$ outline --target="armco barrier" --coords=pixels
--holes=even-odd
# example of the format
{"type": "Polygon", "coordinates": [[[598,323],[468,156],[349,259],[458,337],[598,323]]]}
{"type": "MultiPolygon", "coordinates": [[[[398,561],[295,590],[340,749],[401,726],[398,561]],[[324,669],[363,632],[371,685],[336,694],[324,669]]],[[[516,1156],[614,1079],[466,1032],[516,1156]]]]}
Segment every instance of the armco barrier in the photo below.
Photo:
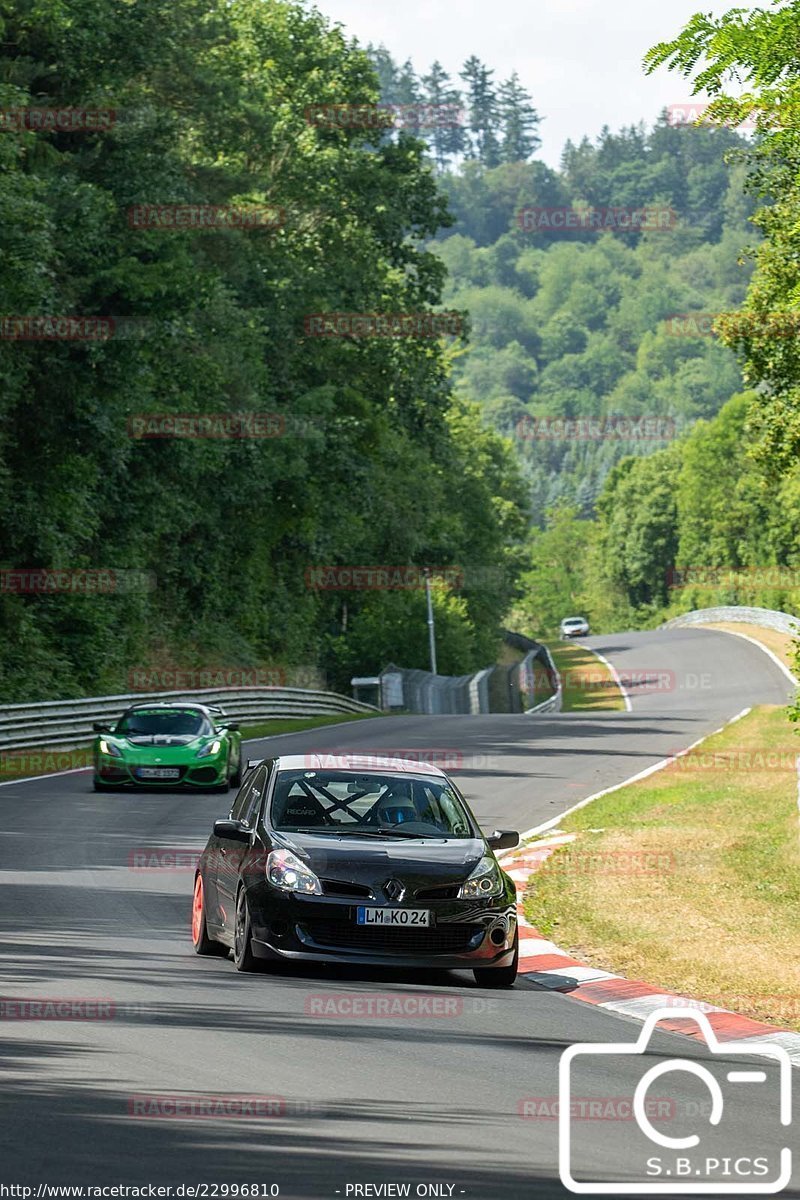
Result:
{"type": "Polygon", "coordinates": [[[692,611],[674,618],[661,625],[664,629],[702,624],[727,622],[752,624],[795,636],[800,635],[800,618],[784,612],[744,606],[722,606],[720,607],[692,611]]]}
{"type": "Polygon", "coordinates": [[[427,671],[406,669],[390,664],[380,674],[380,689],[385,707],[431,715],[459,714],[470,715],[498,712],[512,713],[558,711],[561,706],[560,679],[546,647],[524,636],[505,632],[504,640],[526,656],[519,662],[488,667],[473,675],[457,676],[435,675],[427,671]],[[538,704],[530,705],[541,690],[542,679],[546,684],[547,694],[538,704]]]}
{"type": "Polygon", "coordinates": [[[542,654],[540,658],[545,660],[549,678],[555,685],[555,690],[552,696],[526,710],[527,715],[552,712],[561,712],[563,701],[563,682],[548,647],[541,646],[542,654]]]}
{"type": "Polygon", "coordinates": [[[68,749],[84,745],[92,739],[92,722],[111,722],[130,704],[140,702],[152,703],[161,700],[193,700],[221,704],[232,719],[251,723],[266,719],[356,713],[379,713],[375,707],[335,693],[296,688],[224,688],[185,691],[153,692],[0,706],[0,749],[55,746],[68,749]]]}

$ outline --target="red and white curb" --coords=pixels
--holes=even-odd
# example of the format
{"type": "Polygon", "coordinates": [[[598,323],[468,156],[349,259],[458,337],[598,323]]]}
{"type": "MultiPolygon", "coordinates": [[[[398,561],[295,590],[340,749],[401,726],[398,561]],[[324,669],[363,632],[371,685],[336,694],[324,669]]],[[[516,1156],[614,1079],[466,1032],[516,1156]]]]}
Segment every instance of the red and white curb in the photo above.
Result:
{"type": "MultiPolygon", "coordinates": [[[[649,984],[632,980],[583,964],[542,936],[524,915],[522,902],[530,877],[557,848],[575,839],[573,834],[556,834],[550,838],[515,852],[503,861],[503,869],[515,881],[518,897],[517,908],[520,931],[519,972],[522,977],[552,990],[568,993],[571,998],[645,1022],[651,1013],[661,1008],[692,1009],[705,1014],[716,1037],[721,1043],[754,1041],[770,1043],[785,1048],[794,1067],[800,1067],[800,1033],[780,1029],[711,1004],[675,994],[666,993],[649,984]]],[[[696,1023],[686,1018],[659,1020],[658,1028],[704,1041],[703,1032],[696,1023]]]]}

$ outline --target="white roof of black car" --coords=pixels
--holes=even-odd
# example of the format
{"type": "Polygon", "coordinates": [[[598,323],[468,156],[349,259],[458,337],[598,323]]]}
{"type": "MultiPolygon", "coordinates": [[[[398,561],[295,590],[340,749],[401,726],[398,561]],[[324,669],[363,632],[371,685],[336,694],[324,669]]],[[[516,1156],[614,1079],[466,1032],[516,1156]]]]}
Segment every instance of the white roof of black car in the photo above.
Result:
{"type": "Polygon", "coordinates": [[[405,759],[379,753],[346,754],[332,752],[326,753],[282,755],[277,760],[278,770],[305,770],[312,771],[347,770],[365,773],[385,774],[394,773],[400,774],[405,773],[430,776],[446,779],[445,773],[436,766],[417,759],[405,759]]]}

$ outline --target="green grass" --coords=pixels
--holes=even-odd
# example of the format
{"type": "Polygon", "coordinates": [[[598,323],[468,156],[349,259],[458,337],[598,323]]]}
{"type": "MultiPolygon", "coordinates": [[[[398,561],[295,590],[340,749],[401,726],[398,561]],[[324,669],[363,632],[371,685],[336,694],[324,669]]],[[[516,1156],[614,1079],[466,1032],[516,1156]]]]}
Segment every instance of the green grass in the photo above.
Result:
{"type": "Polygon", "coordinates": [[[547,644],[563,683],[562,712],[620,711],[625,709],[624,699],[611,673],[603,662],[590,650],[580,643],[566,642],[548,642],[547,644]]]}
{"type": "Polygon", "coordinates": [[[784,1026],[800,1029],[800,850],[795,759],[800,743],[781,708],[760,708],[656,775],[601,798],[563,820],[562,828],[577,835],[575,842],[557,851],[544,871],[533,876],[525,902],[527,915],[542,933],[590,964],[784,1026]]]}

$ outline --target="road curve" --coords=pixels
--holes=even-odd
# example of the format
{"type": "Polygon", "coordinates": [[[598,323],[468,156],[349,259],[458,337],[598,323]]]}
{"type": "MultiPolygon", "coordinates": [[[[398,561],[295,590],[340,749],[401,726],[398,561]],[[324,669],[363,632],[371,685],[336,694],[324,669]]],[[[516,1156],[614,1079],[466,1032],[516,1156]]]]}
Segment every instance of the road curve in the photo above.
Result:
{"type": "MultiPolygon", "coordinates": [[[[240,977],[226,960],[197,960],[187,940],[191,870],[137,869],[136,848],[200,849],[223,797],[94,795],[86,773],[0,787],[0,992],[5,999],[0,1027],[0,1182],[22,1184],[276,1184],[285,1198],[381,1195],[354,1186],[408,1183],[409,1193],[484,1198],[565,1196],[558,1178],[557,1123],[520,1117],[557,1096],[559,1055],[574,1042],[633,1041],[639,1025],[527,984],[500,995],[475,987],[467,976],[443,975],[435,979],[328,969],[240,977]],[[152,1116],[152,1098],[220,1096],[276,1097],[259,1119],[152,1116]],[[103,1000],[92,1020],[14,1019],[14,999],[103,1000]],[[319,1017],[315,1009],[334,994],[340,1011],[384,997],[417,1007],[413,1015],[319,1017]],[[432,1015],[431,992],[439,996],[440,1015],[432,1015]]],[[[250,744],[251,755],[279,750],[438,750],[449,757],[484,826],[531,828],[599,789],[618,782],[711,731],[750,704],[786,702],[788,683],[765,654],[742,640],[706,630],[678,630],[590,640],[623,673],[674,672],[674,686],[632,687],[632,712],[592,716],[387,718],[250,744]]],[[[577,1154],[607,1180],[631,1174],[640,1149],[631,1120],[583,1121],[577,1154]]],[[[773,1109],[760,1101],[728,1107],[721,1153],[782,1145],[773,1109]]],[[[583,1097],[630,1098],[641,1073],[635,1060],[594,1061],[580,1085],[583,1097]]],[[[672,1131],[687,1134],[704,1089],[690,1078],[673,1087],[672,1131]]],[[[701,1062],[705,1051],[672,1035],[658,1034],[649,1062],[679,1053],[701,1062]]],[[[715,1059],[714,1075],[724,1082],[725,1063],[715,1059]]],[[[797,1176],[786,1196],[800,1196],[797,1176]]]]}

